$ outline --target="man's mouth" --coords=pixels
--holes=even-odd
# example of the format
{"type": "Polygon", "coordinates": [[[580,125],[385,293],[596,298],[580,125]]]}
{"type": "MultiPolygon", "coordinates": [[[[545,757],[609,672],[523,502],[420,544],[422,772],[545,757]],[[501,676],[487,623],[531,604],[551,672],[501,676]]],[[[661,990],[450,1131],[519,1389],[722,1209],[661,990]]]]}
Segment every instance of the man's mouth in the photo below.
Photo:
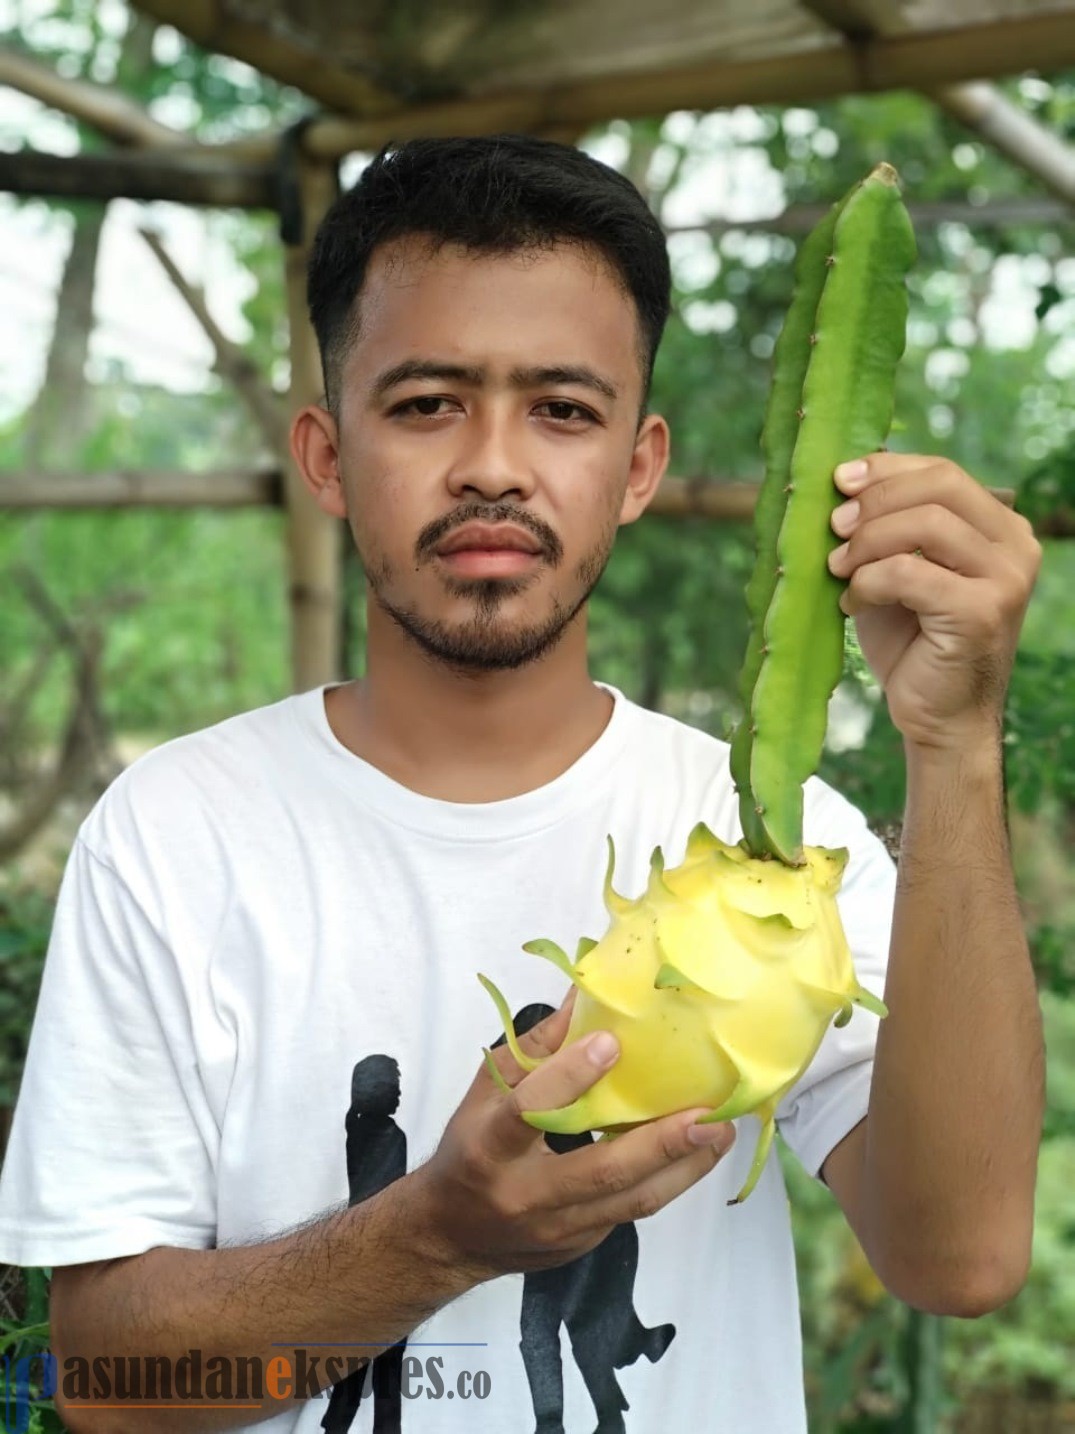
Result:
{"type": "Polygon", "coordinates": [[[540,543],[537,538],[524,528],[506,522],[476,523],[471,522],[450,533],[437,548],[437,556],[454,573],[470,576],[488,576],[511,575],[529,570],[541,557],[540,543]]]}
{"type": "Polygon", "coordinates": [[[440,560],[454,573],[467,576],[508,576],[528,571],[540,561],[540,555],[514,548],[467,548],[439,555],[440,560]]]}

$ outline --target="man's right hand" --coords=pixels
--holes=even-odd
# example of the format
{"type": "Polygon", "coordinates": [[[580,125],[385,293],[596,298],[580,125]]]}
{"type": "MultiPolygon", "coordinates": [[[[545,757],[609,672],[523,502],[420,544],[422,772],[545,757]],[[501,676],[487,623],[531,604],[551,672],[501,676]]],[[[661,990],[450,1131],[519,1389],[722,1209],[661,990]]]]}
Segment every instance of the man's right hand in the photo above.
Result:
{"type": "Polygon", "coordinates": [[[617,1224],[650,1217],[709,1172],[735,1141],[731,1123],[694,1124],[708,1109],[702,1106],[651,1121],[617,1136],[557,1155],[548,1147],[543,1132],[526,1124],[519,1112],[562,1107],[572,1102],[604,1075],[618,1057],[617,1042],[607,1033],[596,1033],[562,1048],[572,1005],[570,1001],[519,1039],[524,1053],[544,1060],[536,1070],[524,1072],[505,1045],[490,1053],[510,1091],[500,1090],[484,1065],[449,1122],[436,1151],[410,1178],[419,1185],[436,1256],[447,1263],[469,1268],[478,1282],[506,1273],[553,1267],[575,1259],[600,1243],[617,1224]]]}

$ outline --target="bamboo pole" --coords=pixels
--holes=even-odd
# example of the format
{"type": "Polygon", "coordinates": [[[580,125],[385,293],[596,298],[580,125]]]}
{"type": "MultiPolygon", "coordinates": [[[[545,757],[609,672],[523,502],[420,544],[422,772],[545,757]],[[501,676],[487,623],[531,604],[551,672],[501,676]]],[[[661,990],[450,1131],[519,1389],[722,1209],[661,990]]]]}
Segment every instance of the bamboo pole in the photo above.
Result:
{"type": "Polygon", "coordinates": [[[118,144],[157,147],[187,146],[190,142],[189,137],[153,119],[147,112],[116,89],[74,78],[64,78],[48,66],[9,48],[0,49],[0,84],[8,85],[47,105],[87,124],[118,144]]]}
{"type": "MultiPolygon", "coordinates": [[[[284,477],[281,469],[268,467],[263,469],[229,470],[208,474],[162,471],[55,474],[26,473],[0,476],[0,509],[81,508],[137,506],[220,507],[284,504],[284,477]]],[[[647,511],[647,516],[706,519],[724,522],[747,522],[752,518],[760,483],[713,478],[665,476],[647,511]]],[[[1059,519],[1056,529],[1046,519],[1042,529],[1049,535],[1075,536],[1075,513],[1059,519]]],[[[1014,489],[988,486],[987,490],[1008,507],[1014,507],[1014,489]]]]}
{"type": "Polygon", "coordinates": [[[945,111],[1033,177],[1070,207],[1075,208],[1075,149],[1012,103],[992,85],[977,83],[929,91],[930,97],[945,111]]]}
{"type": "MultiPolygon", "coordinates": [[[[580,130],[613,118],[640,118],[682,109],[708,110],[742,104],[793,104],[897,88],[927,89],[962,80],[1009,75],[1028,69],[1054,70],[1075,62],[1075,23],[1070,6],[1012,18],[993,19],[857,43],[838,43],[802,52],[742,61],[708,60],[698,64],[607,75],[548,86],[407,107],[349,118],[343,113],[314,120],[302,137],[304,153],[324,160],[416,136],[475,135],[502,131],[545,132],[557,127],[580,130]]],[[[252,158],[273,154],[278,135],[243,140],[243,153],[252,158]]],[[[303,82],[308,94],[334,104],[318,91],[316,67],[303,82]]],[[[163,7],[155,0],[143,7],[155,14],[163,7]]]]}
{"type": "MultiPolygon", "coordinates": [[[[291,671],[295,692],[340,679],[343,546],[346,525],[317,508],[289,454],[283,455],[285,466],[284,499],[287,512],[287,550],[290,579],[289,600],[291,620],[291,671]]],[[[301,200],[302,235],[285,246],[285,276],[290,336],[291,380],[289,408],[292,415],[307,404],[323,401],[323,379],[316,339],[308,317],[306,302],[306,268],[315,231],[339,189],[335,167],[299,158],[297,178],[301,200]]]]}
{"type": "MultiPolygon", "coordinates": [[[[417,135],[474,135],[506,130],[573,136],[611,118],[640,118],[679,109],[713,109],[742,104],[810,102],[846,94],[912,87],[928,93],[1001,146],[1012,134],[1010,115],[975,98],[944,93],[955,82],[1075,64],[1075,26],[1070,7],[922,32],[906,24],[895,34],[891,0],[804,0],[804,5],[846,35],[848,43],[747,61],[721,61],[609,75],[417,106],[404,104],[361,78],[266,32],[262,26],[219,17],[211,0],[139,0],[139,9],[177,27],[200,43],[258,66],[266,74],[293,84],[340,113],[315,120],[303,135],[302,148],[311,158],[332,159],[417,135]]],[[[42,65],[8,51],[0,55],[0,79],[90,124],[116,141],[258,163],[276,155],[280,133],[267,132],[216,145],[202,145],[154,120],[134,103],[92,82],[61,79],[42,65]]],[[[1067,197],[1069,166],[1055,154],[1045,168],[1060,169],[1062,196],[1067,197]]],[[[1023,153],[1041,147],[1027,144],[1025,134],[1010,139],[1023,153]]]]}
{"type": "MultiPolygon", "coordinates": [[[[1052,225],[1070,225],[1075,217],[1070,206],[1057,199],[1027,197],[993,199],[977,204],[965,200],[923,201],[905,200],[905,206],[916,230],[947,223],[958,223],[971,227],[1033,224],[1052,225]]],[[[831,208],[831,203],[803,203],[791,205],[776,215],[743,219],[712,219],[701,223],[664,226],[666,234],[685,233],[705,233],[718,238],[730,231],[757,231],[794,235],[808,233],[831,208]]]]}
{"type": "Polygon", "coordinates": [[[248,163],[207,150],[204,155],[169,151],[158,148],[101,154],[54,155],[26,149],[15,152],[0,152],[0,189],[19,194],[108,201],[117,197],[143,201],[163,200],[188,205],[253,209],[274,209],[276,204],[275,175],[265,162],[248,163]]]}
{"type": "MultiPolygon", "coordinates": [[[[266,19],[249,20],[237,12],[241,7],[217,4],[217,0],[137,0],[138,8],[155,19],[171,25],[203,47],[236,57],[271,77],[311,95],[325,105],[341,111],[375,113],[399,108],[399,100],[389,92],[381,89],[357,72],[342,68],[334,53],[320,52],[307,45],[294,43],[277,35],[266,19]]],[[[243,6],[249,12],[265,11],[265,6],[243,6]]]]}
{"type": "MultiPolygon", "coordinates": [[[[276,178],[271,166],[229,160],[210,149],[204,156],[181,152],[127,150],[110,155],[60,156],[25,150],[0,154],[0,191],[59,198],[165,200],[193,206],[274,209],[277,202],[276,178]]],[[[958,199],[906,203],[916,228],[948,223],[978,225],[1063,224],[1072,222],[1071,206],[1056,198],[1026,196],[985,200],[980,205],[958,199]]],[[[717,237],[731,230],[798,234],[808,232],[831,205],[803,203],[768,217],[710,220],[702,224],[666,226],[666,233],[705,232],[717,237]]]]}
{"type": "Polygon", "coordinates": [[[283,506],[283,473],[278,465],[263,468],[229,469],[203,473],[167,470],[113,470],[89,473],[65,473],[28,471],[0,476],[0,511],[124,509],[150,507],[175,508],[226,508],[260,506],[283,506]]]}
{"type": "MultiPolygon", "coordinates": [[[[1075,206],[1075,149],[1012,103],[992,85],[980,82],[955,85],[931,83],[928,76],[919,76],[915,85],[935,104],[1028,173],[1068,206],[1075,206]]],[[[913,35],[913,25],[895,0],[801,0],[804,8],[821,19],[851,43],[869,48],[913,35]]],[[[1068,16],[1069,27],[1075,35],[1075,17],[1068,16]]]]}

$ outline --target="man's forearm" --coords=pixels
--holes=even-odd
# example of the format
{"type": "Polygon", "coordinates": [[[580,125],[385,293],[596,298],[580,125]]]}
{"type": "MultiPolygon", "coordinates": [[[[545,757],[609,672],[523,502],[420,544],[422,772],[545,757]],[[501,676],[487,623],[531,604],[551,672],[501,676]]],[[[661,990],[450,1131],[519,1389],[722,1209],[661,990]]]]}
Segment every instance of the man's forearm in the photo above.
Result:
{"type": "Polygon", "coordinates": [[[1030,1256],[1035,1175],[1044,1101],[1044,1054],[1040,1012],[1008,854],[999,740],[984,739],[956,754],[908,749],[906,810],[886,1000],[891,1011],[879,1029],[863,1174],[863,1201],[872,1242],[888,1269],[905,1271],[915,1290],[964,1291],[971,1308],[1009,1297],[1022,1283],[1030,1256]]]}
{"type": "MultiPolygon", "coordinates": [[[[448,1262],[434,1236],[421,1172],[414,1172],[362,1203],[266,1243],[202,1251],[159,1248],[91,1270],[55,1273],[65,1286],[53,1306],[53,1351],[58,1359],[59,1405],[69,1428],[101,1434],[119,1434],[151,1428],[152,1411],[88,1406],[85,1413],[63,1398],[65,1364],[74,1357],[93,1359],[165,1357],[171,1367],[192,1348],[200,1348],[203,1367],[214,1355],[232,1361],[253,1357],[261,1371],[294,1347],[306,1348],[307,1398],[334,1380],[324,1369],[326,1359],[371,1358],[412,1331],[439,1308],[479,1282],[479,1274],[448,1262]]],[[[300,1406],[278,1379],[270,1382],[284,1397],[263,1389],[262,1398],[236,1398],[215,1408],[170,1409],[167,1428],[180,1434],[240,1428],[300,1406]]]]}

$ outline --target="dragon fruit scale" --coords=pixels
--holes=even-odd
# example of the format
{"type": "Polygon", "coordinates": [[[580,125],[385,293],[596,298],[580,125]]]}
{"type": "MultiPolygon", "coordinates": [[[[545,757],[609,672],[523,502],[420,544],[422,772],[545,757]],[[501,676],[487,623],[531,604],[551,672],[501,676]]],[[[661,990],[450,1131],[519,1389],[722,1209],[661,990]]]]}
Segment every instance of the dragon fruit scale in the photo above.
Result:
{"type": "MultiPolygon", "coordinates": [[[[882,1017],[885,1005],[857,982],[836,902],[848,851],[805,846],[803,865],[793,867],[751,856],[744,845],[727,845],[700,822],[691,832],[683,863],[666,871],[660,847],[654,849],[646,892],[632,901],[613,890],[615,851],[611,836],[603,896],[612,921],[602,940],[581,939],[574,962],[551,940],[528,941],[522,949],[553,961],[579,989],[564,1045],[600,1029],[614,1032],[620,1044],[620,1059],[585,1094],[567,1107],[526,1113],[524,1118],[537,1129],[560,1133],[598,1131],[610,1136],[660,1116],[701,1104],[713,1107],[704,1120],[722,1121],[753,1112],[763,1125],[751,1169],[733,1204],[745,1200],[758,1180],[772,1142],[778,1103],[809,1065],[831,1020],[845,1025],[856,1003],[882,1017]]],[[[515,1060],[528,1071],[540,1064],[518,1047],[507,1002],[488,977],[478,976],[496,1004],[515,1060]]],[[[501,1081],[487,1051],[489,1070],[501,1081]]]]}

